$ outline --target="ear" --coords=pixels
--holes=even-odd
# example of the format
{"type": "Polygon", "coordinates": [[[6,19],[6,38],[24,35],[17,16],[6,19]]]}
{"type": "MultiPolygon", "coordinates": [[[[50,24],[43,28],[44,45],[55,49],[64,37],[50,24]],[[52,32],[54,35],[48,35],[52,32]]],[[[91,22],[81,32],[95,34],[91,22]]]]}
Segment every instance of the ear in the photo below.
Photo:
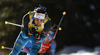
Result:
{"type": "Polygon", "coordinates": [[[36,19],[35,16],[34,19],[36,19]]]}

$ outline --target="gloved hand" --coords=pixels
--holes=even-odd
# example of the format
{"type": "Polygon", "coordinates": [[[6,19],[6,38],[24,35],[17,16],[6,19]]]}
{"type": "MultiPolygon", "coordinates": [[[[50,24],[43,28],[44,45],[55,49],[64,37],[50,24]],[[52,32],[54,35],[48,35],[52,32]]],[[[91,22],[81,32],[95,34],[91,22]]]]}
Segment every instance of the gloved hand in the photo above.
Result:
{"type": "Polygon", "coordinates": [[[40,34],[37,32],[36,31],[34,27],[30,28],[28,28],[29,31],[32,35],[33,33],[33,35],[36,39],[39,38],[40,39],[41,34],[40,34]]]}
{"type": "Polygon", "coordinates": [[[34,37],[38,40],[42,39],[41,38],[41,33],[40,35],[37,31],[34,35],[34,37]]]}
{"type": "Polygon", "coordinates": [[[34,34],[36,31],[34,27],[30,28],[28,28],[28,32],[31,32],[29,33],[34,34]]]}

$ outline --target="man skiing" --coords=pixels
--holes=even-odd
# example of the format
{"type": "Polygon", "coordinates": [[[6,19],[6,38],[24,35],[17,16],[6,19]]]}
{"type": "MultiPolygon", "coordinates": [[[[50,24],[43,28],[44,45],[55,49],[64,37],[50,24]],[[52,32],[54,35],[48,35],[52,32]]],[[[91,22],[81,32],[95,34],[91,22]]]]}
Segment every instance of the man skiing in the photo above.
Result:
{"type": "Polygon", "coordinates": [[[31,41],[32,46],[30,51],[30,55],[36,55],[38,51],[40,48],[41,44],[46,36],[47,36],[46,33],[48,33],[51,27],[51,22],[50,21],[51,19],[46,15],[46,11],[45,7],[39,7],[35,9],[33,10],[35,11],[31,11],[29,12],[25,15],[24,16],[22,21],[22,25],[25,26],[20,29],[22,29],[20,33],[19,34],[19,35],[16,40],[14,44],[13,49],[9,55],[18,55],[23,47],[25,46],[28,41],[31,41]],[[37,43],[39,44],[36,44],[37,43]]]}

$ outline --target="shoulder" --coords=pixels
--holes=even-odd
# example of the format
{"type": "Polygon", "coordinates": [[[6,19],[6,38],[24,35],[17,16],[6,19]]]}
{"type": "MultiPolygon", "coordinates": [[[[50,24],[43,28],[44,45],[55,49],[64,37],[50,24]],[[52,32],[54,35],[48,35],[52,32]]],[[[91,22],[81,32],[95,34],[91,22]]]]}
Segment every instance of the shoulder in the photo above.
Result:
{"type": "Polygon", "coordinates": [[[29,17],[29,14],[28,13],[24,15],[23,18],[29,17]]]}
{"type": "Polygon", "coordinates": [[[34,11],[29,11],[28,13],[29,15],[30,20],[31,19],[35,13],[34,11]]]}
{"type": "Polygon", "coordinates": [[[45,21],[44,24],[45,22],[44,28],[47,27],[45,28],[51,27],[52,23],[51,22],[51,17],[50,19],[48,15],[46,15],[45,17],[45,21]]]}
{"type": "Polygon", "coordinates": [[[34,14],[36,12],[32,11],[30,11],[26,14],[34,14]]]}
{"type": "Polygon", "coordinates": [[[27,18],[29,18],[31,14],[32,16],[35,12],[34,11],[30,11],[24,15],[23,18],[29,17],[27,18]]]}
{"type": "Polygon", "coordinates": [[[30,20],[29,19],[29,14],[25,14],[23,17],[22,22],[23,24],[27,24],[30,20]]]}
{"type": "Polygon", "coordinates": [[[45,19],[47,19],[51,21],[51,18],[47,15],[45,15],[45,19]]]}
{"type": "Polygon", "coordinates": [[[51,18],[48,17],[48,15],[45,15],[44,23],[47,23],[51,21],[51,18]]]}

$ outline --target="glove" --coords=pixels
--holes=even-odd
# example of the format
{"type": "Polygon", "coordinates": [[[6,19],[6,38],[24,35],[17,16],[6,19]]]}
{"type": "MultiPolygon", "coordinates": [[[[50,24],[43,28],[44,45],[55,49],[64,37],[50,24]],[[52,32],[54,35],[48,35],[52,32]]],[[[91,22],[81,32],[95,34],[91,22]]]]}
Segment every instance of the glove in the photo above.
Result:
{"type": "Polygon", "coordinates": [[[36,38],[40,38],[41,34],[40,34],[37,32],[36,31],[34,27],[28,29],[31,34],[34,34],[32,35],[36,38]]]}
{"type": "Polygon", "coordinates": [[[28,32],[30,32],[32,34],[36,33],[36,31],[34,27],[30,28],[28,28],[28,32]]]}
{"type": "Polygon", "coordinates": [[[40,38],[41,36],[41,34],[40,34],[37,32],[33,35],[36,39],[39,38],[38,40],[42,39],[40,38]]]}

